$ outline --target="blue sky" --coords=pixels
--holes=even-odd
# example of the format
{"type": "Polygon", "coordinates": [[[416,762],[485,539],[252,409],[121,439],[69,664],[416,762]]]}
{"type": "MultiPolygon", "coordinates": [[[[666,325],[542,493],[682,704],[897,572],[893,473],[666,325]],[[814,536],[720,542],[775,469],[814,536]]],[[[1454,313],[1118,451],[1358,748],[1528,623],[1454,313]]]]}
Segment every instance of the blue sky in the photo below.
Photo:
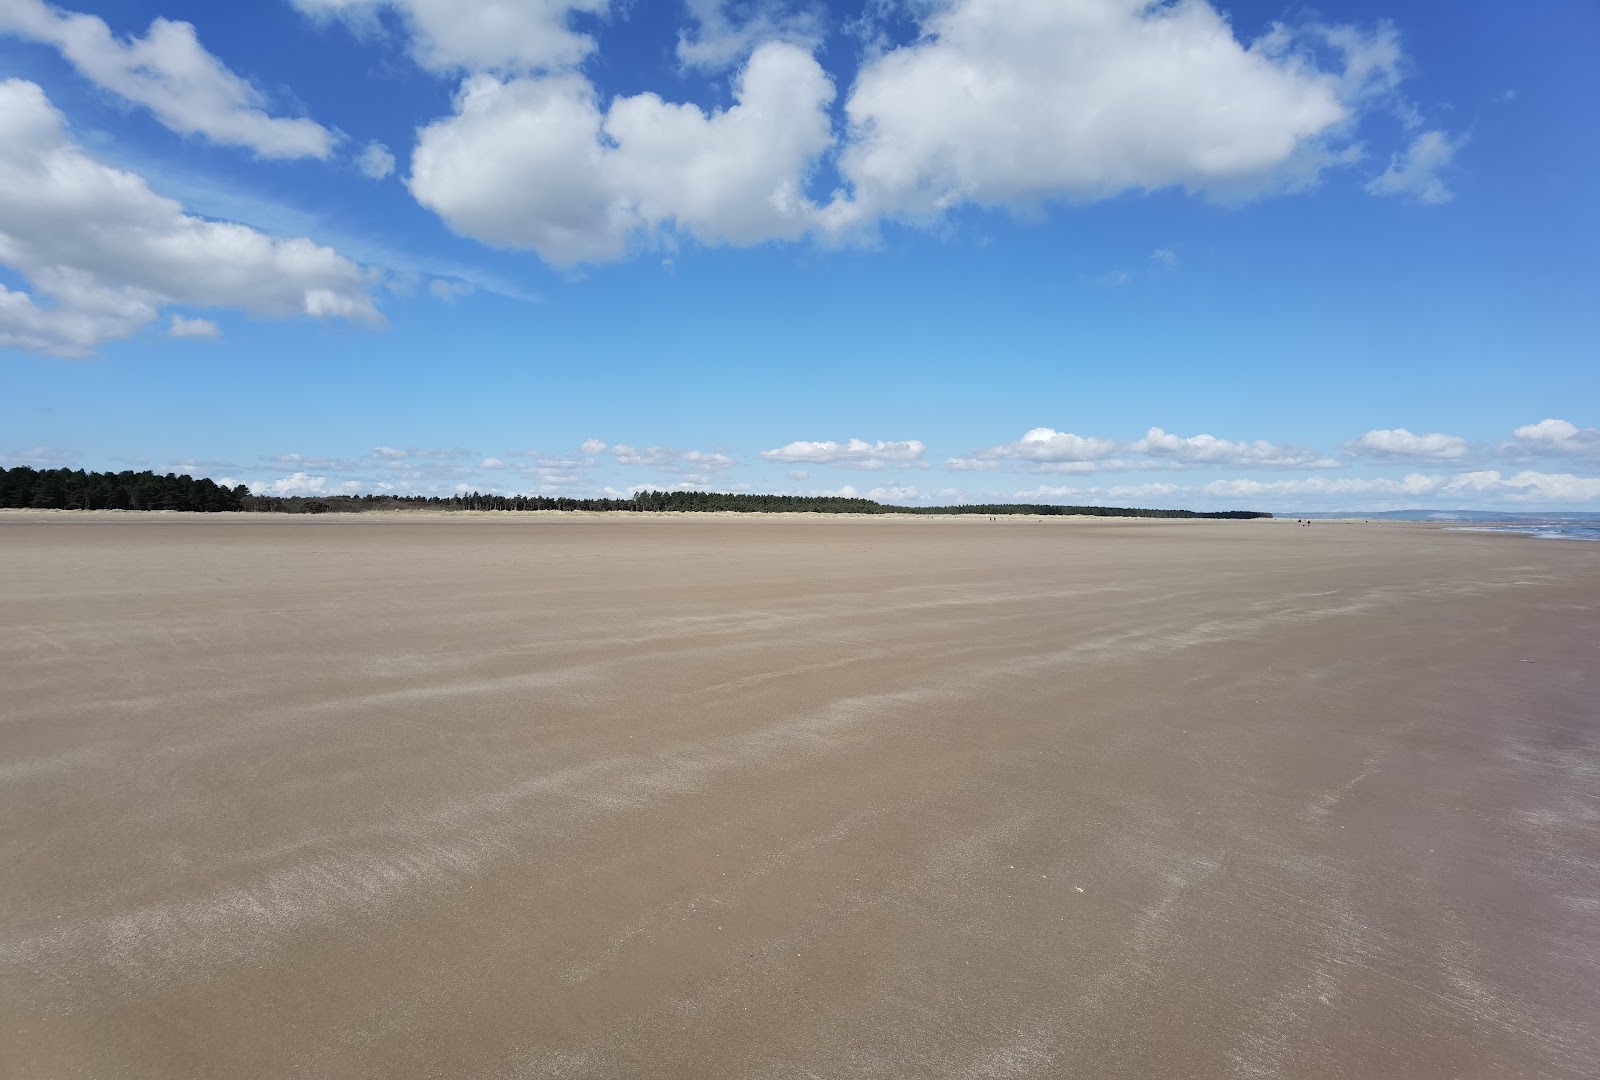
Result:
{"type": "Polygon", "coordinates": [[[0,451],[5,463],[192,471],[270,491],[626,493],[639,487],[857,493],[899,502],[1016,500],[1288,511],[1415,506],[1600,509],[1600,226],[1594,177],[1600,169],[1600,10],[1589,0],[1502,4],[1145,4],[1129,0],[859,0],[843,4],[515,0],[268,0],[247,4],[0,0],[0,451]]]}

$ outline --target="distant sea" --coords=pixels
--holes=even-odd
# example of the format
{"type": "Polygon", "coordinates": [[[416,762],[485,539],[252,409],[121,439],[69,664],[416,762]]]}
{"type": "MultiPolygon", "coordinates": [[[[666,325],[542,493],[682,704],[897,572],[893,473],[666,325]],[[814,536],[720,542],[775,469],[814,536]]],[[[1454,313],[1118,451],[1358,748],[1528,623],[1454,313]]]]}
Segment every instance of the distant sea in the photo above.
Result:
{"type": "Polygon", "coordinates": [[[1496,526],[1486,525],[1462,526],[1452,527],[1446,531],[1466,531],[1507,532],[1524,534],[1543,539],[1551,539],[1600,541],[1600,524],[1547,523],[1549,524],[1536,524],[1496,526]]]}

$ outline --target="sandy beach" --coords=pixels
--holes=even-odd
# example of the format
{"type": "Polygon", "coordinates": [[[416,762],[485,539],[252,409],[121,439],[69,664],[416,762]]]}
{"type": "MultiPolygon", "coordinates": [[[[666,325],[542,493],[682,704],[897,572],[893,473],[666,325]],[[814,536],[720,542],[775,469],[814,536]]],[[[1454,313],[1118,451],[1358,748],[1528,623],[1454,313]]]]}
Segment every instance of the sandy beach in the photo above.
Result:
{"type": "Polygon", "coordinates": [[[7,1077],[446,1078],[1581,1078],[1600,1072],[1600,545],[1389,524],[604,515],[310,517],[15,513],[0,515],[0,910],[0,1073],[7,1077]]]}

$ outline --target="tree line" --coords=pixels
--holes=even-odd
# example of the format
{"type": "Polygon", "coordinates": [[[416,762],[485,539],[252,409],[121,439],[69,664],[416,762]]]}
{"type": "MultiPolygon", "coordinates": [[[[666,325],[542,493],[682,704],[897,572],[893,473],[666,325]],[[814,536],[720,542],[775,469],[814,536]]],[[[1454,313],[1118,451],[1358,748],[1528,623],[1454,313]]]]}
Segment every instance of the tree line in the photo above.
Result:
{"type": "Polygon", "coordinates": [[[235,512],[245,509],[245,500],[252,498],[244,485],[229,488],[218,485],[213,480],[170,473],[163,475],[149,471],[87,472],[81,469],[37,469],[23,466],[0,470],[0,508],[23,508],[87,510],[111,509],[148,511],[235,512]]]}
{"type": "Polygon", "coordinates": [[[1039,504],[970,504],[930,507],[904,507],[862,498],[679,491],[642,491],[629,498],[580,498],[472,493],[446,496],[346,495],[284,496],[252,495],[244,484],[228,489],[209,479],[147,471],[115,473],[65,469],[41,470],[23,466],[0,470],[0,507],[78,510],[114,509],[311,514],[398,509],[529,511],[823,513],[951,515],[1022,515],[1213,519],[1234,520],[1270,518],[1271,514],[1248,511],[1203,512],[1180,510],[1039,504]]]}

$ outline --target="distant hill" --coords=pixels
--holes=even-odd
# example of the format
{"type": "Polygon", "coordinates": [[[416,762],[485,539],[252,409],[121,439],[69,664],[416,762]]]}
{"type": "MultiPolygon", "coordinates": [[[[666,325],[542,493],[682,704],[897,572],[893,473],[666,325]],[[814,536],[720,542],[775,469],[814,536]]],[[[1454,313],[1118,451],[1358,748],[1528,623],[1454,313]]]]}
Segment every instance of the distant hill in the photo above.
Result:
{"type": "Polygon", "coordinates": [[[1294,512],[1277,515],[1285,518],[1318,520],[1339,519],[1383,520],[1452,523],[1600,523],[1600,512],[1544,512],[1536,511],[1506,512],[1498,511],[1409,509],[1382,512],[1341,511],[1337,512],[1294,512]]]}

